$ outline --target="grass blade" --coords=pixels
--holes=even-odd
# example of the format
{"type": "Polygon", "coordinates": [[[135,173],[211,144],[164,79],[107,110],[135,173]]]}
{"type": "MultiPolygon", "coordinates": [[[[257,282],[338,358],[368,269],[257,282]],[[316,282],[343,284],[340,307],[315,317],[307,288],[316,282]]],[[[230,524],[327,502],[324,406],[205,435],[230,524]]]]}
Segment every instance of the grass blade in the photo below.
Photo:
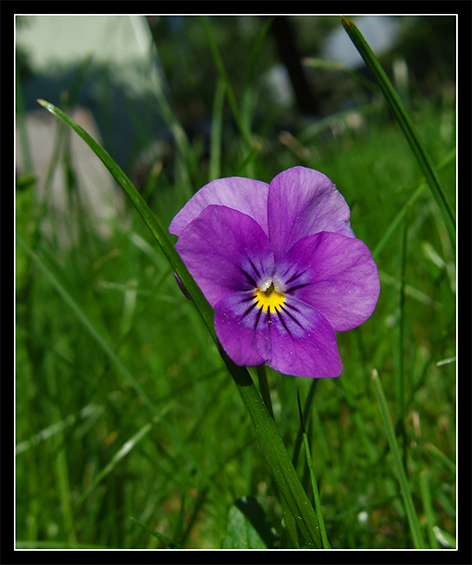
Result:
{"type": "Polygon", "coordinates": [[[320,530],[323,547],[323,549],[332,549],[328,539],[322,511],[321,501],[313,468],[307,432],[305,427],[299,394],[297,396],[300,421],[302,430],[305,453],[310,475],[316,510],[320,526],[320,530]]]}
{"type": "Polygon", "coordinates": [[[251,149],[251,142],[247,131],[244,125],[239,107],[237,103],[236,98],[232,89],[216,42],[214,37],[208,20],[206,16],[201,16],[205,31],[216,66],[221,80],[224,85],[226,91],[226,95],[232,111],[236,123],[245,143],[247,149],[251,149]]]}
{"type": "Polygon", "coordinates": [[[382,67],[369,45],[355,24],[342,16],[341,20],[344,28],[365,62],[378,84],[388,104],[394,113],[399,123],[436,200],[444,216],[451,239],[455,246],[455,226],[456,222],[455,211],[447,193],[442,185],[438,175],[413,123],[408,114],[401,99],[396,92],[382,67]]]}
{"type": "Polygon", "coordinates": [[[429,442],[424,446],[437,458],[440,463],[446,467],[451,472],[455,475],[456,473],[456,466],[455,462],[451,461],[445,454],[434,445],[429,442]]]}
{"type": "MultiPolygon", "coordinates": [[[[154,422],[149,422],[138,431],[135,435],[125,442],[119,450],[115,454],[110,461],[97,475],[88,487],[77,500],[75,504],[76,508],[80,506],[88,497],[105,477],[110,474],[121,461],[139,442],[143,438],[151,431],[154,422]]],[[[164,410],[161,415],[163,415],[167,410],[164,410]]],[[[155,421],[159,420],[156,416],[155,421]]]]}
{"type": "Polygon", "coordinates": [[[402,240],[401,263],[400,291],[399,294],[399,319],[398,352],[398,370],[396,375],[397,401],[397,427],[401,441],[402,446],[404,467],[406,467],[406,456],[407,452],[406,445],[407,440],[404,419],[405,421],[405,398],[404,357],[405,341],[404,337],[405,333],[405,298],[406,276],[406,262],[409,219],[409,206],[406,213],[402,240]]]}
{"type": "Polygon", "coordinates": [[[453,536],[436,526],[433,529],[433,530],[437,540],[439,541],[442,546],[448,549],[456,549],[456,540],[453,536]]]}
{"type": "Polygon", "coordinates": [[[396,473],[400,487],[402,497],[408,520],[415,549],[423,549],[428,548],[424,541],[419,520],[413,502],[410,487],[403,464],[400,448],[396,437],[392,420],[379,376],[375,368],[372,372],[372,379],[374,383],[375,389],[381,412],[387,438],[393,458],[396,473]]]}
{"type": "MultiPolygon", "coordinates": [[[[398,228],[406,213],[408,207],[411,207],[421,194],[426,186],[424,177],[409,186],[404,188],[403,190],[408,190],[415,189],[413,193],[398,213],[387,229],[384,234],[375,247],[372,252],[374,259],[378,257],[379,254],[389,239],[398,232],[398,228]]],[[[437,170],[441,170],[452,163],[456,157],[456,149],[453,149],[441,162],[437,167],[437,170]]]]}
{"type": "Polygon", "coordinates": [[[103,408],[99,405],[89,404],[82,408],[79,412],[78,416],[71,414],[51,425],[34,434],[28,439],[17,444],[15,452],[16,456],[22,453],[44,441],[46,441],[58,434],[62,432],[67,428],[75,424],[79,420],[84,420],[90,418],[94,419],[102,412],[103,408]]]}
{"type": "Polygon", "coordinates": [[[163,544],[167,546],[171,549],[183,549],[183,547],[176,542],[172,540],[166,536],[155,530],[154,530],[139,520],[131,516],[130,519],[139,525],[144,529],[150,534],[157,539],[163,544]]]}
{"type": "Polygon", "coordinates": [[[429,482],[429,478],[425,470],[420,473],[420,483],[421,495],[427,521],[427,533],[430,547],[434,549],[439,549],[440,547],[434,532],[434,526],[435,522],[433,504],[429,482]]]}
{"type": "Polygon", "coordinates": [[[64,301],[71,309],[79,321],[95,342],[102,350],[110,360],[111,362],[155,415],[160,414],[146,393],[115,352],[112,347],[94,325],[80,305],[60,282],[54,274],[46,265],[39,255],[33,252],[27,245],[20,236],[17,236],[18,243],[22,246],[25,251],[35,263],[60,295],[64,301]]]}
{"type": "Polygon", "coordinates": [[[221,81],[217,82],[213,110],[210,143],[209,181],[219,178],[221,169],[221,150],[222,128],[222,119],[224,99],[225,91],[224,86],[221,81]]]}
{"type": "Polygon", "coordinates": [[[373,91],[377,90],[374,84],[359,72],[340,62],[330,61],[308,57],[303,60],[303,64],[311,68],[323,70],[343,72],[347,74],[368,90],[373,91]]]}
{"type": "MultiPolygon", "coordinates": [[[[302,414],[303,419],[306,420],[310,412],[310,409],[315,391],[319,380],[317,379],[313,379],[306,399],[304,408],[302,414]]],[[[292,457],[292,461],[295,467],[297,465],[299,453],[303,439],[303,429],[302,424],[298,431],[295,443],[294,452],[292,457]]]]}
{"type": "Polygon", "coordinates": [[[261,451],[287,504],[301,531],[306,545],[313,548],[321,547],[318,519],[301,484],[297,474],[285,448],[277,426],[267,410],[247,369],[234,364],[221,347],[215,333],[213,321],[213,309],[207,301],[174,247],[163,227],[132,183],[111,157],[94,139],[63,112],[52,104],[43,100],[38,100],[39,104],[68,125],[85,141],[103,163],[118,183],[125,191],[147,226],[167,259],[179,278],[187,293],[197,309],[221,356],[231,374],[251,418],[261,451]]]}
{"type": "Polygon", "coordinates": [[[92,137],[68,116],[58,108],[43,100],[38,100],[38,103],[73,129],[89,146],[103,163],[118,183],[125,191],[156,240],[167,259],[199,310],[209,331],[214,335],[213,322],[213,312],[198,286],[192,278],[185,265],[171,243],[166,232],[132,183],[111,157],[92,137]]]}

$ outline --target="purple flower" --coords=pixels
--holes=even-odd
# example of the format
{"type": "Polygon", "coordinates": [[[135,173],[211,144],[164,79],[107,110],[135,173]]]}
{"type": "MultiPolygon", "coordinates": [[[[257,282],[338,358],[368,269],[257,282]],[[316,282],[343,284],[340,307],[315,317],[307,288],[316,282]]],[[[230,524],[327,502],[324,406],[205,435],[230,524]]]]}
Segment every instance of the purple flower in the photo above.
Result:
{"type": "Polygon", "coordinates": [[[343,197],[329,178],[317,171],[303,167],[295,167],[279,173],[269,184],[255,180],[237,177],[214,180],[198,191],[173,219],[169,231],[179,237],[175,247],[215,311],[215,327],[218,338],[230,358],[238,365],[257,366],[266,363],[274,369],[286,374],[310,377],[338,377],[343,369],[336,342],[336,333],[356,328],[370,317],[378,300],[380,288],[377,267],[367,246],[355,236],[350,226],[350,210],[343,197]]]}

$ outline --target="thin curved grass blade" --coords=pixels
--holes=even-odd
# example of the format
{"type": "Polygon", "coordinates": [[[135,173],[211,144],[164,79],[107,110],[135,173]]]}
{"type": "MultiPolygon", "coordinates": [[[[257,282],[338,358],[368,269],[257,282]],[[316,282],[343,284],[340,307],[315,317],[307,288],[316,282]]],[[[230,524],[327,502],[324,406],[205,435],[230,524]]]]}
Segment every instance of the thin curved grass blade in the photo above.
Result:
{"type": "Polygon", "coordinates": [[[414,155],[442,212],[452,241],[455,245],[456,216],[454,208],[419,135],[401,99],[395,90],[373,51],[355,24],[346,18],[340,17],[344,28],[365,62],[379,86],[388,104],[392,110],[400,125],[414,155]]]}
{"type": "Polygon", "coordinates": [[[171,549],[183,549],[183,547],[179,544],[158,531],[154,530],[139,520],[131,516],[130,519],[144,529],[151,535],[157,539],[166,546],[171,549]]]}
{"type": "Polygon", "coordinates": [[[38,100],[38,103],[73,129],[90,147],[125,191],[147,226],[167,259],[179,278],[188,295],[194,304],[235,382],[244,403],[251,417],[260,448],[279,489],[300,529],[306,545],[311,548],[321,548],[321,542],[318,519],[301,484],[297,474],[286,450],[276,424],[269,414],[247,369],[234,364],[224,351],[218,341],[213,323],[213,310],[186,267],[157,218],[129,179],[105,150],[86,132],[68,116],[52,104],[44,100],[38,100]]]}
{"type": "Polygon", "coordinates": [[[413,501],[410,486],[403,464],[400,447],[398,443],[390,413],[378,372],[374,369],[372,372],[372,378],[380,409],[387,438],[393,458],[395,470],[399,484],[413,542],[415,549],[427,549],[428,547],[424,540],[418,516],[413,501]]]}

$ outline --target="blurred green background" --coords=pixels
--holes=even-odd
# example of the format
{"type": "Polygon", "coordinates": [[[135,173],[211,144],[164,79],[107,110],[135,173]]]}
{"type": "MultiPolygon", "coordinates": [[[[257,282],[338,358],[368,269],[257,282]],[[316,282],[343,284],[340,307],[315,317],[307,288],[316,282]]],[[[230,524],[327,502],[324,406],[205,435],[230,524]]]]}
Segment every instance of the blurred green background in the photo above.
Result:
{"type": "MultiPolygon", "coordinates": [[[[256,496],[278,535],[281,527],[282,507],[254,439],[251,423],[233,384],[191,304],[180,293],[172,272],[142,222],[95,156],[35,102],[40,96],[64,109],[98,139],[140,190],[165,226],[193,193],[214,177],[240,175],[268,181],[281,170],[299,164],[320,170],[333,180],[351,207],[353,230],[371,248],[379,268],[382,290],[376,312],[364,326],[338,336],[344,375],[317,384],[308,424],[314,468],[318,480],[330,542],[334,548],[410,548],[411,540],[370,375],[377,368],[386,391],[425,536],[433,548],[448,546],[440,535],[455,537],[455,254],[440,212],[399,127],[336,16],[295,16],[275,18],[240,16],[208,17],[210,36],[201,17],[18,16],[17,20],[16,361],[16,540],[21,548],[164,548],[170,544],[151,535],[136,519],[186,548],[219,548],[226,533],[230,508],[239,497],[256,496]],[[212,44],[217,46],[224,72],[219,67],[212,44]]],[[[383,17],[353,17],[375,51],[407,107],[452,199],[455,195],[456,102],[455,97],[455,16],[383,17]]],[[[291,455],[299,425],[296,391],[305,399],[312,380],[269,373],[276,420],[291,455]]],[[[302,457],[296,467],[305,484],[310,479],[302,457]]]]}

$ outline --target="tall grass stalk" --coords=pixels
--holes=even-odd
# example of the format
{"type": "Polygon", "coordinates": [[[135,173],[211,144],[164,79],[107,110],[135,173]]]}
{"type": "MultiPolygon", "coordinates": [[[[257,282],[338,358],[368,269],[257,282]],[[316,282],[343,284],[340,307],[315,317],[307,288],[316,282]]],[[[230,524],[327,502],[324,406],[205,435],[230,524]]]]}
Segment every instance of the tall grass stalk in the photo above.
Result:
{"type": "Polygon", "coordinates": [[[411,488],[404,467],[399,446],[383,389],[379,376],[376,370],[372,370],[372,378],[381,412],[386,435],[388,440],[394,463],[394,466],[401,491],[401,495],[404,503],[413,542],[415,549],[423,549],[429,547],[425,544],[419,519],[412,498],[411,488]]]}
{"type": "Polygon", "coordinates": [[[456,219],[455,211],[448,194],[443,186],[430,157],[401,99],[396,92],[377,58],[367,42],[355,24],[342,16],[341,20],[344,28],[372,73],[389,105],[396,117],[415,157],[445,218],[450,237],[455,247],[456,219]]]}
{"type": "Polygon", "coordinates": [[[284,499],[297,523],[303,536],[304,543],[314,548],[320,546],[320,538],[317,518],[289,458],[277,428],[263,403],[247,370],[243,367],[236,366],[228,357],[218,342],[213,325],[213,311],[188,271],[185,265],[175,250],[157,219],[131,182],[111,158],[96,142],[93,138],[58,108],[43,100],[38,100],[41,105],[64,122],[82,138],[102,161],[127,194],[156,240],[196,307],[236,384],[247,409],[250,413],[262,452],[272,472],[284,499]]]}

